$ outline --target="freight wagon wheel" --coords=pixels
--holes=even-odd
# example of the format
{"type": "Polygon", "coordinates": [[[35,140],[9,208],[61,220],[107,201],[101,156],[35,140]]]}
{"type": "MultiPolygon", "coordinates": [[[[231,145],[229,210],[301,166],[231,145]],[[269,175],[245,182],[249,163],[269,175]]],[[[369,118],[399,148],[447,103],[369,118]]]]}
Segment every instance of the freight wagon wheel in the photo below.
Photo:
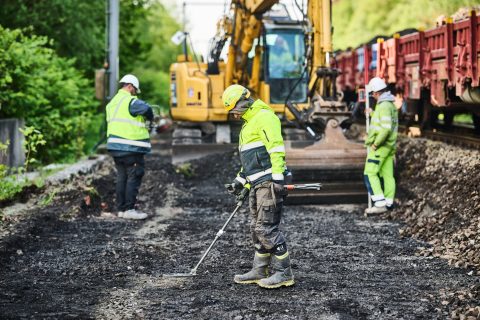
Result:
{"type": "Polygon", "coordinates": [[[419,110],[419,115],[421,123],[420,124],[422,130],[425,130],[435,128],[437,125],[438,111],[434,109],[434,108],[431,104],[431,103],[424,100],[423,99],[420,103],[419,110]]]}
{"type": "Polygon", "coordinates": [[[444,130],[449,131],[452,129],[453,122],[454,118],[454,112],[444,111],[443,114],[443,126],[444,130]]]}
{"type": "Polygon", "coordinates": [[[480,135],[480,113],[472,113],[472,118],[474,126],[475,134],[480,135]]]}

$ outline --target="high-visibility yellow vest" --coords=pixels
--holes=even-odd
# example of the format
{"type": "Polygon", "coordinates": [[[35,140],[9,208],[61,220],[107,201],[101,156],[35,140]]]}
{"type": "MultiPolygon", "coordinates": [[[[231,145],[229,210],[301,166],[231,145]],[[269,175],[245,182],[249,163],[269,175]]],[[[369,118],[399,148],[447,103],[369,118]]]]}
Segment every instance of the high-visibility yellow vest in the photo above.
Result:
{"type": "Polygon", "coordinates": [[[143,116],[132,116],[129,111],[130,102],[136,98],[128,92],[122,89],[121,88],[115,96],[106,107],[106,117],[108,126],[107,129],[107,136],[113,135],[130,140],[142,140],[149,139],[149,133],[145,125],[145,121],[143,116]]]}

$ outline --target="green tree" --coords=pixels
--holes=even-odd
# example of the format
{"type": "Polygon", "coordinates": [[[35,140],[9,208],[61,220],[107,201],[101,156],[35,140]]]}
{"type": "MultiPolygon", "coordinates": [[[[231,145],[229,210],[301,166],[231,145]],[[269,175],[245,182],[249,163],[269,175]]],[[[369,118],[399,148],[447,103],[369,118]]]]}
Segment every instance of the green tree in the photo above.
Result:
{"type": "Polygon", "coordinates": [[[55,41],[47,43],[61,56],[75,59],[75,66],[82,70],[89,78],[93,79],[93,70],[102,66],[105,54],[105,1],[100,0],[90,1],[66,0],[2,0],[0,7],[0,23],[4,28],[19,29],[29,28],[29,34],[43,35],[55,41]]]}
{"type": "Polygon", "coordinates": [[[169,80],[169,65],[176,60],[177,55],[181,53],[181,48],[171,43],[170,39],[173,34],[181,28],[177,21],[173,18],[168,10],[159,1],[147,0],[138,1],[122,0],[120,15],[120,74],[133,73],[138,76],[141,82],[142,92],[141,98],[151,103],[158,104],[167,109],[168,104],[169,80]]]}
{"type": "Polygon", "coordinates": [[[38,159],[45,163],[73,160],[83,153],[84,137],[86,128],[96,107],[93,98],[93,89],[80,72],[75,69],[73,60],[59,57],[54,50],[47,46],[52,43],[45,37],[37,36],[27,36],[20,30],[9,30],[0,26],[0,89],[0,103],[2,107],[0,111],[0,117],[16,117],[25,119],[27,126],[33,126],[43,133],[46,144],[39,152],[38,159]]]}
{"type": "Polygon", "coordinates": [[[394,33],[408,28],[422,28],[426,29],[434,27],[438,17],[442,15],[448,16],[452,14],[461,7],[468,6],[478,5],[478,0],[364,0],[339,0],[334,2],[333,7],[333,15],[332,22],[334,26],[334,30],[333,41],[335,49],[344,49],[348,47],[355,47],[368,41],[378,35],[390,36],[394,33]]]}
{"type": "MultiPolygon", "coordinates": [[[[28,35],[42,35],[54,40],[44,44],[53,49],[61,56],[75,59],[75,66],[85,74],[93,87],[93,70],[103,65],[105,57],[105,37],[106,33],[105,12],[107,0],[3,0],[0,9],[0,24],[11,29],[20,28],[25,28],[24,33],[28,35]]],[[[120,0],[120,19],[119,50],[120,74],[134,73],[140,78],[142,85],[142,98],[155,104],[168,105],[168,70],[170,64],[182,50],[170,42],[170,37],[181,27],[159,0],[120,0]]]]}

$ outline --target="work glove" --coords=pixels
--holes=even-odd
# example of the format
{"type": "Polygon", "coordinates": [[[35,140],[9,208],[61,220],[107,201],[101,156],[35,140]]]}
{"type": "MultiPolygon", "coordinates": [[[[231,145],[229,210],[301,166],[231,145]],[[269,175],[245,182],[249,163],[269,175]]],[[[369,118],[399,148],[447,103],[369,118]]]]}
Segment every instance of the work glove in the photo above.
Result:
{"type": "Polygon", "coordinates": [[[284,180],[273,180],[272,183],[272,188],[276,195],[278,195],[282,196],[287,194],[284,183],[284,180]]]}
{"type": "Polygon", "coordinates": [[[238,202],[242,201],[243,202],[247,197],[249,193],[249,189],[245,187],[245,188],[242,189],[236,197],[236,201],[238,202]]]}
{"type": "Polygon", "coordinates": [[[239,195],[244,187],[239,181],[235,179],[232,183],[228,184],[225,184],[225,187],[228,193],[235,195],[239,195]]]}

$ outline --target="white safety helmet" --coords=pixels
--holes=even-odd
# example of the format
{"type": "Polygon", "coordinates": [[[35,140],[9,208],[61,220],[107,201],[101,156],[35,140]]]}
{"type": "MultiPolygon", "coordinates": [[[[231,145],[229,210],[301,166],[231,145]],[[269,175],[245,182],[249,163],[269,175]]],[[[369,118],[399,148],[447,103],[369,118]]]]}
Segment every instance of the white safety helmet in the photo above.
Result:
{"type": "Polygon", "coordinates": [[[137,93],[140,93],[139,81],[137,77],[131,74],[127,74],[120,79],[119,83],[131,84],[134,86],[137,91],[137,93]]]}
{"type": "Polygon", "coordinates": [[[382,90],[386,88],[387,86],[384,80],[378,77],[373,77],[369,82],[367,86],[368,91],[371,92],[377,92],[382,90]]]}

